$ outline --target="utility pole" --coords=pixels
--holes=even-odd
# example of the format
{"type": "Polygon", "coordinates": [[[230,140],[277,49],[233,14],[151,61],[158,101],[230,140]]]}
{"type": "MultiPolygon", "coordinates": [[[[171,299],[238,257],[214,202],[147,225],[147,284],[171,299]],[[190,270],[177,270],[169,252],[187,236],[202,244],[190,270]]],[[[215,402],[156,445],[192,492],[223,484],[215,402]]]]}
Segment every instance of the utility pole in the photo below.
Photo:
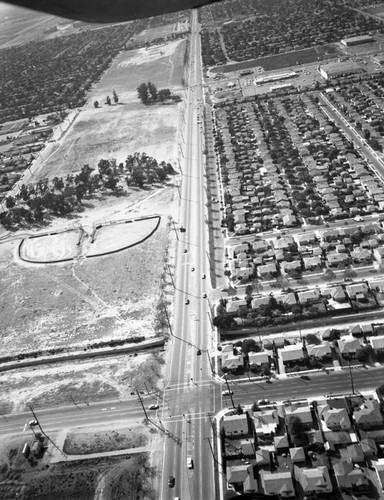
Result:
{"type": "MultiPolygon", "coordinates": [[[[44,431],[41,426],[36,414],[35,413],[32,405],[30,403],[28,406],[32,413],[35,421],[36,421],[40,430],[44,437],[46,437],[49,442],[62,454],[64,458],[67,458],[67,456],[50,438],[44,431]]],[[[35,433],[33,429],[32,428],[35,437],[37,438],[35,433]]]]}
{"type": "Polygon", "coordinates": [[[171,265],[167,264],[169,272],[170,277],[172,282],[173,288],[176,289],[173,277],[170,266],[171,265]]]}
{"type": "Polygon", "coordinates": [[[229,395],[232,403],[233,408],[235,408],[234,400],[233,399],[232,390],[231,390],[227,379],[225,376],[225,381],[227,386],[228,392],[229,395]]]}
{"type": "Polygon", "coordinates": [[[206,352],[210,366],[212,374],[214,375],[215,373],[215,371],[213,367],[211,358],[209,354],[209,351],[208,350],[204,351],[206,352]]]}
{"type": "Polygon", "coordinates": [[[173,223],[175,233],[177,240],[179,240],[176,225],[175,227],[175,223],[172,219],[172,225],[173,223]]]}
{"type": "Polygon", "coordinates": [[[163,306],[167,321],[169,329],[171,336],[174,336],[173,333],[169,318],[168,312],[165,304],[163,302],[163,306]]]}
{"type": "Polygon", "coordinates": [[[352,371],[350,361],[348,360],[349,371],[350,375],[351,384],[352,394],[356,394],[355,393],[353,378],[352,371]]]}
{"type": "Polygon", "coordinates": [[[141,397],[139,392],[136,388],[136,392],[138,397],[143,410],[145,415],[146,420],[150,420],[149,418],[146,410],[141,397]]]}

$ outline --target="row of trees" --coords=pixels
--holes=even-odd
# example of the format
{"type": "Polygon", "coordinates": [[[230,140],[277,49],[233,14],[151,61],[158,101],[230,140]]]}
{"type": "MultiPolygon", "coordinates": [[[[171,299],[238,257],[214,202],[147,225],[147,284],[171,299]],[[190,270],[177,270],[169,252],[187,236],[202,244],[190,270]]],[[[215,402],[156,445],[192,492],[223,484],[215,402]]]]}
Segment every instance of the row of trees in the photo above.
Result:
{"type": "Polygon", "coordinates": [[[144,153],[136,153],[127,156],[126,162],[118,165],[115,159],[100,159],[96,170],[85,164],[77,175],[69,175],[65,178],[61,177],[56,177],[51,180],[47,178],[39,181],[35,184],[22,185],[19,193],[15,196],[8,196],[5,200],[5,204],[8,211],[0,215],[1,224],[7,229],[35,223],[40,224],[53,216],[64,216],[78,209],[85,197],[92,198],[99,190],[114,192],[118,190],[123,190],[123,186],[136,186],[142,189],[145,185],[160,184],[166,182],[175,172],[171,164],[164,161],[160,162],[144,153]]]}
{"type": "Polygon", "coordinates": [[[180,96],[172,94],[169,88],[161,89],[157,89],[156,85],[151,82],[140,84],[137,88],[138,96],[141,101],[144,105],[149,105],[154,104],[159,102],[162,103],[167,100],[171,99],[176,102],[180,102],[181,100],[180,96]]]}
{"type": "MultiPolygon", "coordinates": [[[[115,90],[113,90],[113,100],[116,105],[119,101],[119,97],[115,90]]],[[[105,104],[110,106],[112,103],[110,96],[108,95],[106,98],[105,104]]],[[[94,103],[94,107],[97,108],[98,108],[100,104],[99,101],[95,100],[94,103]]]]}

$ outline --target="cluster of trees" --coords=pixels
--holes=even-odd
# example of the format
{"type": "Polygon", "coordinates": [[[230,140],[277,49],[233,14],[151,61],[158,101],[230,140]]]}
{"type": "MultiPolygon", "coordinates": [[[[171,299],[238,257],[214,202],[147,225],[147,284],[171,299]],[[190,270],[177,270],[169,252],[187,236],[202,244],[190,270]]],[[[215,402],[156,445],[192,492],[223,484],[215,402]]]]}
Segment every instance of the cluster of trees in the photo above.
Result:
{"type": "Polygon", "coordinates": [[[137,88],[138,96],[141,101],[144,105],[149,105],[154,104],[159,102],[162,103],[167,100],[171,99],[176,102],[180,102],[181,100],[180,96],[172,94],[169,88],[161,89],[157,89],[156,85],[151,82],[140,84],[137,88]]]}
{"type": "Polygon", "coordinates": [[[0,66],[2,70],[0,74],[0,123],[8,121],[57,111],[61,109],[78,107],[84,105],[87,92],[93,83],[102,75],[124,44],[132,35],[143,27],[146,21],[138,20],[133,22],[99,29],[93,29],[85,30],[80,33],[39,42],[31,42],[27,44],[0,50],[0,66]]]}
{"type": "Polygon", "coordinates": [[[90,198],[97,192],[101,190],[109,190],[113,192],[124,188],[118,183],[124,182],[127,187],[133,185],[143,189],[144,184],[165,183],[175,172],[171,164],[163,161],[159,163],[153,158],[144,153],[136,153],[128,156],[126,162],[118,165],[116,160],[101,159],[98,164],[97,171],[85,164],[78,175],[68,175],[65,179],[61,177],[56,177],[51,180],[47,178],[35,184],[22,185],[20,191],[15,197],[9,196],[5,198],[5,204],[8,211],[0,214],[0,222],[6,229],[36,223],[40,224],[53,216],[63,216],[70,213],[79,208],[85,196],[90,198]]]}

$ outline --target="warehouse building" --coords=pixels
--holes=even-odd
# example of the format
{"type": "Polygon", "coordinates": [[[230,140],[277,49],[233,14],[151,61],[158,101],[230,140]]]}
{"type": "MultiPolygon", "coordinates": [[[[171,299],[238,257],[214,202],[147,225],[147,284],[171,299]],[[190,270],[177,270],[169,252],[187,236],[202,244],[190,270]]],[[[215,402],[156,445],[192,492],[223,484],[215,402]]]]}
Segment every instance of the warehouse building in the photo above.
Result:
{"type": "Polygon", "coordinates": [[[341,40],[341,43],[347,47],[352,46],[358,45],[366,43],[370,43],[374,41],[374,39],[369,35],[361,35],[363,36],[358,36],[345,38],[341,40]]]}
{"type": "Polygon", "coordinates": [[[355,63],[351,61],[345,62],[335,62],[323,65],[318,67],[320,73],[322,77],[328,80],[342,76],[350,75],[356,73],[362,72],[364,70],[360,66],[355,63]]]}

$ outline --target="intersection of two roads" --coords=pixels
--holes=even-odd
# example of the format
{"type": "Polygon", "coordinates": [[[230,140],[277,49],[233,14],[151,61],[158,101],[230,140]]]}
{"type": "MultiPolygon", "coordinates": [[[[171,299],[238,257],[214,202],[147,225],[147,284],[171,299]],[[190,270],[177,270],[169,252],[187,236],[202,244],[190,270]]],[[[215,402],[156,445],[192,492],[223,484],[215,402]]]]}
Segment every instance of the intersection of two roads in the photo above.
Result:
{"type": "MultiPolygon", "coordinates": [[[[223,385],[213,377],[213,368],[209,354],[216,350],[216,341],[212,327],[209,297],[212,290],[210,280],[208,211],[209,201],[206,197],[204,143],[202,125],[204,110],[204,99],[199,27],[195,10],[192,14],[189,66],[189,80],[184,112],[185,132],[181,149],[184,159],[182,188],[180,192],[180,226],[186,227],[186,232],[178,234],[177,262],[174,281],[175,285],[173,327],[166,358],[165,387],[158,402],[160,409],[150,417],[165,429],[161,476],[158,477],[157,489],[161,500],[170,500],[179,497],[183,500],[212,500],[219,498],[213,453],[215,436],[212,427],[212,417],[224,407],[231,406],[231,401],[222,396],[223,385]],[[171,489],[168,484],[169,475],[175,477],[175,486],[171,489]],[[188,468],[187,457],[193,458],[194,469],[188,468]]],[[[230,382],[235,404],[250,404],[259,399],[282,400],[348,392],[350,387],[350,374],[347,370],[327,374],[322,372],[314,375],[307,381],[297,377],[275,380],[270,384],[250,378],[240,383],[235,381],[230,382]]],[[[78,427],[85,427],[93,424],[143,418],[143,407],[136,396],[123,401],[112,401],[82,405],[74,410],[74,406],[39,410],[39,418],[47,432],[73,426],[74,418],[78,427]]],[[[383,370],[379,368],[354,369],[354,387],[357,392],[379,386],[383,370]]],[[[30,416],[25,413],[3,417],[0,429],[0,436],[18,434],[30,416]]],[[[143,405],[148,406],[155,401],[153,396],[143,395],[143,405]]]]}

